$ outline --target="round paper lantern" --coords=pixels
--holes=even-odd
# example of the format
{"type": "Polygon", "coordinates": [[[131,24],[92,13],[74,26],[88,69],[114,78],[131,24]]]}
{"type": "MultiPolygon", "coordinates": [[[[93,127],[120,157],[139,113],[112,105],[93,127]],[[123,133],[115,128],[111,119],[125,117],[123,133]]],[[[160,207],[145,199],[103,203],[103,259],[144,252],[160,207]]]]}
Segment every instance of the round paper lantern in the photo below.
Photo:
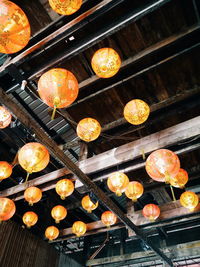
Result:
{"type": "Polygon", "coordinates": [[[199,203],[199,199],[197,195],[193,192],[189,191],[185,191],[187,192],[182,193],[180,198],[180,202],[182,206],[190,210],[191,211],[192,211],[196,208],[199,203]]]}
{"type": "Polygon", "coordinates": [[[160,209],[157,205],[153,204],[146,204],[148,205],[144,205],[146,206],[144,207],[142,212],[144,217],[148,219],[152,222],[153,222],[159,217],[160,213],[160,209]]]}
{"type": "Polygon", "coordinates": [[[79,88],[78,86],[78,82],[75,76],[69,71],[65,69],[59,68],[55,68],[48,71],[41,76],[38,83],[38,92],[40,96],[41,99],[49,106],[55,109],[52,115],[52,119],[53,119],[55,114],[56,108],[64,108],[68,106],[74,102],[78,95],[79,88]]]}
{"type": "Polygon", "coordinates": [[[101,218],[102,223],[106,226],[109,227],[112,225],[113,225],[117,222],[117,218],[115,214],[113,212],[109,211],[104,211],[106,212],[102,213],[101,218]]]}
{"type": "Polygon", "coordinates": [[[60,194],[61,199],[63,200],[68,196],[69,196],[73,193],[74,189],[74,185],[72,181],[68,179],[63,179],[59,181],[56,184],[56,191],[59,196],[60,194]]]}
{"type": "Polygon", "coordinates": [[[121,196],[122,194],[126,189],[129,183],[129,178],[124,173],[120,172],[114,172],[108,177],[107,184],[108,188],[118,196],[121,196]]]}
{"type": "Polygon", "coordinates": [[[34,187],[30,187],[25,190],[24,195],[25,200],[29,203],[30,207],[31,206],[35,203],[39,202],[41,200],[42,196],[42,192],[39,188],[32,186],[34,187]]]}
{"type": "Polygon", "coordinates": [[[0,10],[0,53],[11,54],[11,53],[15,53],[19,51],[25,47],[28,43],[30,38],[30,27],[29,22],[25,14],[20,7],[10,1],[2,0],[0,2],[1,7],[0,10]]]}
{"type": "Polygon", "coordinates": [[[45,231],[45,237],[51,241],[55,239],[59,236],[59,231],[57,227],[53,226],[49,226],[45,231]]]}
{"type": "Polygon", "coordinates": [[[83,197],[81,202],[83,209],[84,209],[89,213],[90,213],[98,207],[98,200],[96,203],[92,202],[89,196],[90,195],[85,195],[87,196],[83,197]]]}
{"type": "Polygon", "coordinates": [[[121,60],[118,54],[114,49],[110,48],[103,48],[96,51],[92,58],[91,64],[94,72],[96,73],[96,75],[102,78],[109,78],[113,76],[119,71],[121,64],[121,60]]]}
{"type": "Polygon", "coordinates": [[[53,208],[51,211],[51,215],[54,219],[56,223],[60,223],[61,220],[65,219],[66,215],[67,217],[67,212],[66,208],[60,205],[58,205],[54,207],[53,208]]]}
{"type": "Polygon", "coordinates": [[[147,103],[142,100],[138,99],[134,99],[127,103],[124,108],[124,116],[126,120],[130,123],[134,125],[138,125],[144,123],[148,118],[150,113],[150,109],[147,103]]]}
{"type": "Polygon", "coordinates": [[[169,150],[165,149],[160,149],[155,151],[150,154],[146,161],[146,165],[145,167],[148,174],[152,179],[157,181],[160,182],[164,182],[169,183],[170,179],[170,177],[176,176],[179,171],[180,167],[180,162],[178,156],[173,152],[169,150]]]}
{"type": "Polygon", "coordinates": [[[3,129],[10,125],[12,118],[11,114],[5,107],[1,106],[0,107],[0,129],[3,129]]]}
{"type": "Polygon", "coordinates": [[[85,223],[81,221],[77,221],[73,224],[72,229],[72,233],[73,233],[78,237],[83,236],[85,233],[87,229],[87,227],[85,223]]]}
{"type": "Polygon", "coordinates": [[[84,118],[78,123],[77,128],[77,134],[79,138],[87,142],[93,141],[98,138],[101,132],[101,126],[98,121],[92,118],[84,118]]]}
{"type": "Polygon", "coordinates": [[[3,221],[9,220],[14,214],[16,210],[16,207],[14,202],[8,198],[4,198],[0,197],[0,222],[3,221]]]}
{"type": "Polygon", "coordinates": [[[144,191],[143,185],[140,183],[136,181],[132,181],[131,183],[130,181],[126,189],[125,194],[128,198],[135,202],[140,197],[141,197],[144,191]]]}
{"type": "Polygon", "coordinates": [[[52,9],[59,14],[64,15],[70,15],[74,13],[79,10],[82,4],[82,0],[49,0],[49,3],[52,9]]]}
{"type": "Polygon", "coordinates": [[[180,188],[184,188],[185,185],[188,181],[188,175],[187,171],[184,171],[186,170],[180,168],[180,169],[176,176],[174,177],[170,177],[170,184],[174,187],[180,188]]]}
{"type": "Polygon", "coordinates": [[[11,166],[8,162],[4,161],[0,161],[0,180],[8,178],[12,173],[12,164],[11,166]]]}
{"type": "Polygon", "coordinates": [[[38,219],[38,218],[37,214],[31,211],[29,211],[24,214],[22,219],[24,224],[28,227],[26,228],[29,228],[33,226],[37,223],[38,219]]]}

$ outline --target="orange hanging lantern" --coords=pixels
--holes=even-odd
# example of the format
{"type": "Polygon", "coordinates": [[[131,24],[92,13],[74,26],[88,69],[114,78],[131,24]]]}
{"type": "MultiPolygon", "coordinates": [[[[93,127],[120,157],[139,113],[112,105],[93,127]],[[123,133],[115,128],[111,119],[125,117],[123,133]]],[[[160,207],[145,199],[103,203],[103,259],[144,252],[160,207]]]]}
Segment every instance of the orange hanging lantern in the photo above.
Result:
{"type": "Polygon", "coordinates": [[[121,60],[119,55],[114,49],[110,48],[103,48],[96,51],[92,58],[91,64],[94,72],[96,73],[96,75],[102,78],[109,78],[115,75],[119,70],[121,66],[121,60]]]}
{"type": "Polygon", "coordinates": [[[113,212],[109,211],[104,211],[106,212],[102,213],[101,218],[102,223],[106,226],[109,227],[112,225],[113,225],[117,222],[117,218],[115,214],[113,212]]]}
{"type": "Polygon", "coordinates": [[[83,118],[78,124],[76,129],[78,137],[86,142],[90,142],[96,140],[99,136],[101,132],[101,126],[98,121],[92,118],[83,118]]]}
{"type": "Polygon", "coordinates": [[[56,184],[56,191],[59,196],[60,194],[61,199],[64,200],[64,199],[72,194],[74,190],[74,185],[72,181],[68,179],[63,179],[59,181],[56,184]]]}
{"type": "MultiPolygon", "coordinates": [[[[0,107],[0,129],[3,129],[10,125],[12,118],[11,114],[5,107],[1,106],[0,107]]],[[[0,39],[1,41],[1,36],[0,39]]]]}
{"type": "Polygon", "coordinates": [[[12,173],[12,164],[11,166],[8,162],[4,161],[0,161],[0,180],[8,178],[12,173]]]}
{"type": "Polygon", "coordinates": [[[199,203],[199,199],[197,195],[193,192],[189,191],[185,191],[187,192],[182,193],[180,198],[180,202],[182,206],[190,210],[191,211],[192,211],[196,208],[199,203]]]}
{"type": "Polygon", "coordinates": [[[126,189],[125,194],[128,198],[135,202],[140,197],[141,197],[144,191],[143,185],[140,183],[136,181],[132,181],[131,183],[130,181],[126,189]]]}
{"type": "Polygon", "coordinates": [[[89,196],[90,195],[85,195],[87,196],[83,197],[81,202],[83,209],[84,209],[89,213],[90,213],[98,207],[98,201],[95,203],[92,202],[89,196]]]}
{"type": "Polygon", "coordinates": [[[37,223],[38,219],[38,218],[37,214],[31,211],[29,211],[24,214],[22,219],[24,224],[28,227],[26,228],[29,228],[33,226],[37,223]]]}
{"type": "Polygon", "coordinates": [[[40,97],[46,104],[54,109],[52,116],[52,120],[53,119],[57,108],[64,108],[68,106],[74,102],[78,95],[79,88],[78,86],[78,82],[75,76],[69,71],[65,69],[59,68],[55,68],[48,71],[41,76],[38,83],[38,92],[40,96],[40,97]]]}
{"type": "Polygon", "coordinates": [[[45,231],[45,237],[51,241],[55,239],[59,236],[59,231],[57,227],[53,226],[49,226],[45,231]]]}
{"type": "Polygon", "coordinates": [[[170,179],[170,177],[176,176],[179,171],[180,167],[180,162],[178,156],[173,152],[169,150],[165,149],[160,149],[155,151],[150,154],[146,161],[146,165],[145,167],[148,174],[152,179],[157,181],[160,182],[164,182],[169,183],[170,179]]]}
{"type": "Polygon", "coordinates": [[[14,202],[8,198],[4,198],[0,197],[0,222],[3,221],[9,220],[14,214],[16,210],[16,207],[14,202]]]}
{"type": "Polygon", "coordinates": [[[73,233],[78,237],[83,236],[85,233],[87,229],[87,225],[83,222],[81,221],[77,221],[73,224],[72,229],[72,233],[73,233]]]}
{"type": "Polygon", "coordinates": [[[39,202],[41,200],[42,196],[42,192],[39,188],[32,186],[34,187],[30,187],[25,190],[24,195],[25,200],[29,203],[30,207],[31,206],[35,203],[39,202]]]}
{"type": "Polygon", "coordinates": [[[148,118],[150,113],[150,109],[147,103],[142,100],[138,99],[134,99],[127,103],[124,108],[124,116],[126,120],[130,123],[134,125],[138,125],[144,123],[148,118]]]}
{"type": "Polygon", "coordinates": [[[11,1],[1,0],[0,3],[1,6],[0,11],[0,53],[10,54],[15,53],[19,51],[25,47],[28,43],[30,38],[30,27],[29,22],[25,14],[21,8],[11,1]]]}
{"type": "Polygon", "coordinates": [[[108,177],[107,184],[108,188],[118,196],[121,196],[122,194],[126,189],[129,183],[129,178],[124,173],[120,172],[114,172],[108,177]]]}
{"type": "Polygon", "coordinates": [[[170,177],[170,184],[174,187],[180,188],[184,188],[185,185],[188,181],[188,175],[187,171],[184,171],[186,170],[180,168],[180,169],[176,176],[174,177],[170,177]]]}
{"type": "Polygon", "coordinates": [[[57,13],[63,15],[70,15],[74,13],[79,10],[82,4],[82,0],[49,0],[49,3],[52,9],[57,13]]]}
{"type": "Polygon", "coordinates": [[[154,222],[160,215],[160,209],[157,205],[153,204],[146,204],[148,205],[144,205],[146,206],[144,207],[142,212],[144,217],[148,219],[152,222],[154,222]]]}
{"type": "Polygon", "coordinates": [[[56,205],[58,206],[53,207],[51,211],[51,215],[54,219],[56,223],[60,223],[61,220],[65,219],[66,215],[67,217],[67,212],[66,208],[60,205],[56,205]]]}

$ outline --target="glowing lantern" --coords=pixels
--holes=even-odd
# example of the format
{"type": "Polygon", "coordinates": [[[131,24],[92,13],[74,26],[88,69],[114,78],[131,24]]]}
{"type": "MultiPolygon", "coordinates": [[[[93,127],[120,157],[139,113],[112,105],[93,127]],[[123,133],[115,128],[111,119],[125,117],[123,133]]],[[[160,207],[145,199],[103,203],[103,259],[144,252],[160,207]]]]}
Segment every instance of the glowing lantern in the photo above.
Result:
{"type": "Polygon", "coordinates": [[[108,178],[107,182],[108,188],[118,196],[121,196],[122,194],[126,189],[129,183],[129,178],[124,173],[120,172],[113,172],[108,178]]]}
{"type": "Polygon", "coordinates": [[[67,212],[66,208],[60,205],[58,205],[54,207],[53,208],[51,211],[51,215],[55,220],[56,223],[59,223],[61,219],[62,220],[65,219],[66,215],[67,217],[67,212]]]}
{"type": "Polygon", "coordinates": [[[182,193],[180,198],[180,202],[182,206],[190,210],[191,211],[192,211],[196,208],[199,203],[199,199],[197,195],[193,192],[189,191],[185,191],[187,192],[182,193]]]}
{"type": "Polygon", "coordinates": [[[38,218],[37,214],[31,211],[29,211],[24,214],[22,219],[24,224],[29,228],[33,226],[37,223],[38,219],[38,218]]]}
{"type": "Polygon", "coordinates": [[[24,193],[24,196],[25,200],[30,204],[28,205],[32,205],[31,206],[35,203],[39,202],[41,200],[42,196],[42,192],[39,188],[35,187],[30,187],[26,189],[24,193]]]}
{"type": "MultiPolygon", "coordinates": [[[[0,129],[6,128],[6,127],[10,125],[12,118],[11,114],[5,107],[1,106],[0,107],[0,129]]],[[[0,39],[1,41],[1,36],[0,39]]]]}
{"type": "Polygon", "coordinates": [[[148,174],[152,179],[160,182],[164,182],[164,180],[167,184],[170,180],[170,177],[176,176],[179,171],[180,167],[180,162],[178,156],[173,152],[169,150],[165,149],[160,149],[155,151],[150,154],[146,161],[146,170],[148,174]]]}
{"type": "Polygon", "coordinates": [[[144,207],[142,212],[144,217],[148,219],[152,222],[153,222],[159,217],[160,213],[160,209],[157,205],[153,204],[146,204],[148,205],[144,205],[146,206],[144,207]]]}
{"type": "Polygon", "coordinates": [[[109,211],[104,211],[106,212],[102,213],[101,218],[102,223],[108,227],[110,227],[110,226],[115,224],[117,222],[117,218],[115,214],[113,212],[109,211]]]}
{"type": "Polygon", "coordinates": [[[0,180],[8,178],[12,173],[12,166],[8,163],[5,161],[0,161],[0,180]]]}
{"type": "Polygon", "coordinates": [[[118,54],[114,49],[110,48],[103,48],[96,51],[92,58],[91,64],[93,69],[97,76],[101,77],[102,78],[109,78],[113,76],[119,71],[121,64],[121,60],[118,54]]]}
{"type": "Polygon", "coordinates": [[[82,0],[49,0],[49,3],[52,9],[59,14],[64,15],[70,15],[74,13],[79,10],[82,4],[82,0]]]}
{"type": "Polygon", "coordinates": [[[56,108],[64,108],[68,106],[72,103],[74,102],[78,95],[79,88],[78,87],[78,82],[75,76],[69,71],[65,69],[59,68],[55,68],[48,71],[41,76],[38,83],[38,92],[41,98],[46,104],[54,109],[52,116],[52,120],[53,119],[56,111],[56,108]]]}
{"type": "Polygon", "coordinates": [[[89,212],[87,213],[90,213],[98,207],[98,201],[95,203],[92,202],[89,196],[90,195],[85,195],[87,196],[83,197],[81,203],[83,208],[89,212]]]}
{"type": "Polygon", "coordinates": [[[0,1],[0,6],[1,4],[0,11],[0,53],[11,54],[11,53],[15,53],[19,51],[25,47],[29,41],[30,37],[30,27],[29,22],[25,14],[20,7],[15,4],[12,2],[4,0],[5,1],[0,1]]]}
{"type": "Polygon", "coordinates": [[[101,132],[101,127],[98,121],[92,118],[84,118],[78,123],[77,128],[77,134],[79,137],[81,139],[87,142],[93,141],[98,138],[101,132]]]}
{"type": "Polygon", "coordinates": [[[77,221],[73,224],[72,228],[72,232],[78,237],[83,236],[85,233],[87,229],[87,227],[85,223],[81,221],[77,221]]]}
{"type": "Polygon", "coordinates": [[[141,197],[144,191],[143,185],[141,183],[134,181],[131,182],[130,181],[126,189],[125,194],[127,197],[133,201],[137,201],[138,198],[141,197]]]}
{"type": "Polygon", "coordinates": [[[184,188],[185,185],[188,181],[188,175],[187,171],[184,171],[186,170],[180,168],[180,169],[176,176],[174,177],[170,177],[170,184],[175,187],[180,188],[184,188]]]}
{"type": "Polygon", "coordinates": [[[69,196],[73,193],[74,189],[74,185],[72,181],[68,179],[63,179],[59,181],[56,184],[56,191],[59,196],[60,194],[61,199],[63,200],[68,196],[69,196]]]}
{"type": "Polygon", "coordinates": [[[3,221],[9,220],[14,214],[16,210],[16,207],[14,202],[8,198],[0,198],[0,222],[3,221]]]}
{"type": "Polygon", "coordinates": [[[27,181],[29,174],[33,173],[34,172],[38,172],[44,169],[48,165],[50,158],[48,150],[42,144],[34,142],[35,143],[28,143],[21,148],[18,153],[18,160],[21,167],[27,171],[27,177],[26,181],[27,181]]]}
{"type": "Polygon", "coordinates": [[[45,233],[45,237],[51,241],[55,239],[59,236],[59,231],[57,227],[53,226],[49,226],[46,230],[45,233]]]}

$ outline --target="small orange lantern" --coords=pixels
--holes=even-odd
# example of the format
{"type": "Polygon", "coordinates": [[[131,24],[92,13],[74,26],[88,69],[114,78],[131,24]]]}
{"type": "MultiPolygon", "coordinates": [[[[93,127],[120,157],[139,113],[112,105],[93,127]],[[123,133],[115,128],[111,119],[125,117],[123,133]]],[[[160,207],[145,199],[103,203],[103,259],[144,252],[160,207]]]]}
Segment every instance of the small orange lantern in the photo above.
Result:
{"type": "Polygon", "coordinates": [[[113,212],[109,211],[104,211],[106,212],[102,213],[101,218],[102,223],[108,227],[110,227],[110,226],[115,224],[117,222],[117,218],[115,214],[113,212]]]}
{"type": "Polygon", "coordinates": [[[77,221],[73,224],[72,228],[72,232],[78,237],[83,236],[85,233],[87,229],[87,225],[83,222],[81,221],[77,221]]]}
{"type": "Polygon", "coordinates": [[[58,205],[54,207],[53,208],[51,211],[51,215],[55,220],[56,223],[60,223],[60,220],[66,219],[64,218],[67,216],[67,212],[66,208],[60,205],[58,205]]]}
{"type": "MultiPolygon", "coordinates": [[[[11,114],[5,107],[1,106],[0,107],[0,129],[3,129],[10,125],[12,118],[11,114]]],[[[1,38],[0,36],[0,40],[1,42],[1,38]]]]}
{"type": "Polygon", "coordinates": [[[114,49],[110,48],[103,48],[96,51],[92,58],[91,64],[93,69],[97,76],[101,77],[102,78],[109,78],[113,76],[119,71],[121,64],[121,60],[119,55],[114,49]]]}
{"type": "Polygon", "coordinates": [[[9,220],[14,214],[16,210],[16,207],[14,202],[8,198],[1,198],[0,196],[0,222],[3,221],[9,220]]]}
{"type": "Polygon", "coordinates": [[[33,226],[37,223],[38,219],[38,218],[37,214],[31,211],[29,211],[24,214],[22,219],[24,224],[28,227],[26,228],[29,228],[33,226]]]}
{"type": "Polygon", "coordinates": [[[59,231],[57,227],[53,226],[49,226],[46,230],[45,233],[45,237],[51,241],[55,239],[59,236],[59,231]]]}
{"type": "Polygon", "coordinates": [[[72,181],[68,179],[63,179],[59,181],[56,184],[56,191],[59,196],[60,194],[61,199],[63,200],[68,196],[69,196],[73,193],[74,189],[74,185],[72,181]]]}
{"type": "Polygon", "coordinates": [[[8,162],[4,161],[0,161],[0,180],[8,178],[12,173],[12,167],[8,162]]]}
{"type": "Polygon", "coordinates": [[[81,202],[83,209],[84,209],[89,213],[90,213],[98,207],[98,201],[95,203],[92,202],[89,196],[90,195],[85,195],[87,196],[83,197],[81,202]]]}
{"type": "Polygon", "coordinates": [[[19,51],[25,47],[28,43],[30,38],[30,27],[29,22],[25,14],[21,8],[14,3],[13,2],[4,0],[5,1],[0,1],[1,8],[0,9],[0,26],[1,24],[0,31],[0,53],[11,54],[11,53],[15,53],[19,51]]]}
{"type": "Polygon", "coordinates": [[[59,14],[64,15],[70,15],[74,13],[79,10],[82,4],[82,0],[49,0],[49,3],[52,9],[59,14]]]}
{"type": "Polygon", "coordinates": [[[126,189],[125,194],[128,198],[135,202],[140,197],[141,197],[144,191],[143,185],[140,183],[136,181],[132,181],[131,183],[130,181],[126,189]]]}
{"type": "Polygon", "coordinates": [[[126,120],[130,123],[134,125],[138,125],[144,123],[148,118],[150,113],[150,109],[147,103],[142,100],[138,99],[133,99],[135,100],[132,100],[125,105],[124,112],[124,116],[126,120]]]}
{"type": "Polygon", "coordinates": [[[24,195],[25,200],[29,203],[30,207],[31,206],[35,203],[39,202],[41,200],[42,196],[42,192],[39,188],[32,186],[34,187],[30,187],[25,190],[24,195]]]}
{"type": "Polygon", "coordinates": [[[87,142],[89,142],[93,141],[98,138],[101,132],[101,126],[98,121],[92,118],[84,118],[78,123],[77,128],[77,134],[79,138],[87,142]]]}
{"type": "Polygon", "coordinates": [[[197,195],[193,192],[189,191],[185,191],[187,192],[182,193],[180,198],[180,202],[182,206],[190,210],[191,211],[192,211],[196,208],[199,203],[199,199],[197,195]]]}
{"type": "Polygon", "coordinates": [[[59,68],[55,68],[48,71],[41,76],[38,83],[38,92],[40,96],[40,97],[46,104],[54,109],[52,116],[52,119],[54,119],[55,111],[56,113],[56,108],[64,108],[68,106],[74,102],[78,95],[79,88],[78,87],[78,82],[75,76],[69,71],[65,69],[59,68]]]}
{"type": "Polygon", "coordinates": [[[113,172],[108,178],[107,182],[108,188],[118,196],[121,196],[122,194],[126,189],[129,183],[129,178],[124,173],[120,172],[113,172]]]}
{"type": "Polygon", "coordinates": [[[143,212],[143,216],[150,220],[152,222],[154,222],[160,215],[160,209],[157,205],[153,204],[147,204],[143,209],[142,214],[143,212]]]}
{"type": "Polygon", "coordinates": [[[146,161],[146,170],[148,174],[152,179],[160,182],[164,182],[169,183],[170,179],[170,177],[176,176],[179,171],[180,167],[180,162],[178,156],[173,152],[169,150],[165,149],[160,149],[155,151],[150,154],[146,161]]]}
{"type": "Polygon", "coordinates": [[[170,184],[175,187],[180,188],[184,188],[185,185],[188,181],[188,175],[187,171],[184,171],[186,170],[180,168],[180,169],[176,176],[174,177],[170,177],[170,184]]]}

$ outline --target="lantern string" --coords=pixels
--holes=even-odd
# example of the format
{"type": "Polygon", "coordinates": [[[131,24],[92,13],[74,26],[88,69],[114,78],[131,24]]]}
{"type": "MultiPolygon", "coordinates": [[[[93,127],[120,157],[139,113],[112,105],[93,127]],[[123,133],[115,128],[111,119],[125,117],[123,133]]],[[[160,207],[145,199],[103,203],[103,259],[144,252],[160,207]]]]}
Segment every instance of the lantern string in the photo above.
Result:
{"type": "Polygon", "coordinates": [[[27,173],[26,180],[25,181],[25,185],[27,183],[30,173],[28,172],[27,173]]]}
{"type": "Polygon", "coordinates": [[[51,118],[51,120],[54,120],[57,107],[57,105],[54,105],[53,112],[51,118]]]}
{"type": "Polygon", "coordinates": [[[173,202],[176,202],[176,200],[173,188],[170,184],[170,187],[173,199],[173,202]]]}

